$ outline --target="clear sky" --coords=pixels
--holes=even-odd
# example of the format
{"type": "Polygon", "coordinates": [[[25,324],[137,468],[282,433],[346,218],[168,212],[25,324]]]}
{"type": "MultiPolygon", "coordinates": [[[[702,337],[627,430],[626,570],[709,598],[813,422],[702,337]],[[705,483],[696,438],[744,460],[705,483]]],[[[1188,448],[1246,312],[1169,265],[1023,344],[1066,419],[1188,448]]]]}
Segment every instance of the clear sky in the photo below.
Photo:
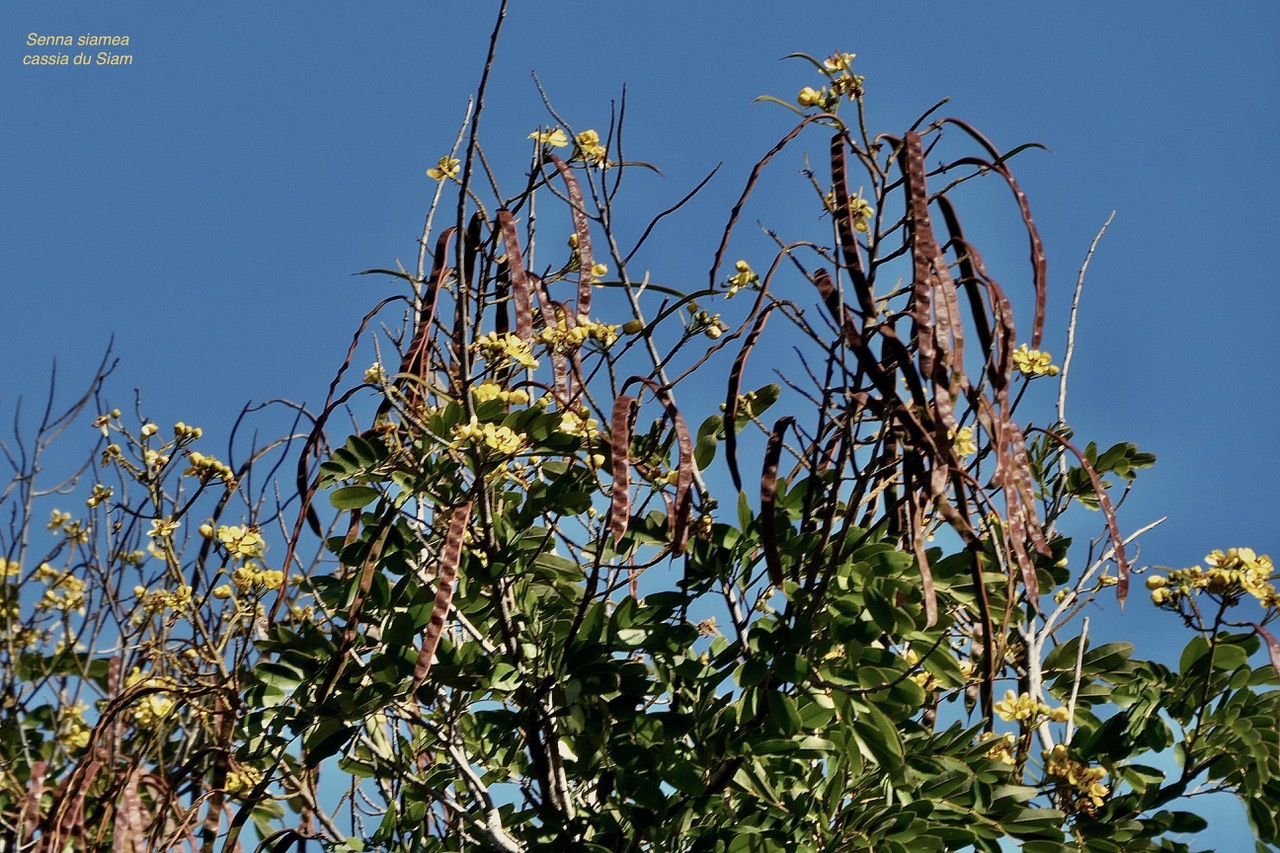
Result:
{"type": "MultiPolygon", "coordinates": [[[[1089,242],[1113,209],[1118,213],[1090,268],[1070,386],[1069,419],[1081,438],[1133,441],[1160,456],[1123,510],[1127,530],[1167,514],[1169,521],[1146,539],[1140,562],[1176,566],[1198,563],[1210,549],[1246,545],[1278,556],[1275,485],[1280,478],[1275,422],[1280,402],[1274,368],[1276,204],[1280,191],[1280,64],[1273,58],[1280,6],[1272,2],[904,2],[892,7],[856,0],[775,4],[757,0],[572,4],[512,0],[482,129],[489,156],[515,181],[527,157],[528,131],[548,121],[529,73],[534,69],[557,106],[575,126],[607,126],[611,101],[628,85],[628,155],[661,165],[665,178],[636,181],[635,207],[651,213],[673,202],[720,161],[721,173],[672,228],[658,233],[650,262],[670,281],[701,285],[725,217],[751,166],[792,124],[790,112],[751,100],[765,92],[789,98],[813,77],[804,63],[777,61],[790,52],[857,52],[874,131],[900,133],[936,100],[952,98],[942,112],[968,119],[1004,149],[1035,140],[1052,151],[1027,151],[1013,162],[1047,244],[1052,295],[1046,348],[1060,356],[1071,288],[1089,242]]],[[[412,262],[433,183],[423,172],[449,149],[480,69],[496,3],[125,0],[6,0],[0,8],[0,277],[0,407],[42,392],[55,356],[66,391],[89,373],[113,334],[121,361],[116,394],[137,385],[151,417],[225,428],[243,403],[283,396],[317,405],[361,315],[393,287],[351,272],[412,262]],[[132,55],[131,65],[24,67],[24,55],[81,51],[132,55]],[[129,47],[57,48],[27,46],[29,35],[128,35],[129,47]]],[[[1002,198],[976,240],[997,276],[1017,296],[1026,244],[1002,198]]],[[[1112,634],[1166,659],[1185,638],[1137,594],[1123,616],[1099,614],[1112,634]]],[[[1220,850],[1243,849],[1235,811],[1211,831],[1220,850]]],[[[759,214],[771,226],[813,212],[783,207],[759,214]]],[[[799,183],[798,155],[777,168],[799,183]]],[[[986,213],[978,200],[969,228],[986,213]]]]}

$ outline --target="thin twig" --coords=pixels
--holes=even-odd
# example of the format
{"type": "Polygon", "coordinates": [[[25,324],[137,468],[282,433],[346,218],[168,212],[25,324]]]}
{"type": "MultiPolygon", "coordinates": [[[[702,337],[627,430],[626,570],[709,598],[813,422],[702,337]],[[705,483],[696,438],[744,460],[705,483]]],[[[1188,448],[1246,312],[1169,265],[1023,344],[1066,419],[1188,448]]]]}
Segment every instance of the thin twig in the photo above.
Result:
{"type": "MultiPolygon", "coordinates": [[[[1057,405],[1058,424],[1066,424],[1065,411],[1067,379],[1075,345],[1075,335],[1077,324],[1078,308],[1088,267],[1098,244],[1116,215],[1114,209],[1093,240],[1080,269],[1073,297],[1067,333],[1067,340],[1059,382],[1059,391],[1057,405]]],[[[1064,477],[1066,473],[1066,463],[1064,455],[1060,460],[1060,469],[1064,477]]]]}
{"type": "Polygon", "coordinates": [[[1072,689],[1068,705],[1068,714],[1064,742],[1069,744],[1072,738],[1075,726],[1074,724],[1076,707],[1090,620],[1088,616],[1083,618],[1073,677],[1072,689]]]}

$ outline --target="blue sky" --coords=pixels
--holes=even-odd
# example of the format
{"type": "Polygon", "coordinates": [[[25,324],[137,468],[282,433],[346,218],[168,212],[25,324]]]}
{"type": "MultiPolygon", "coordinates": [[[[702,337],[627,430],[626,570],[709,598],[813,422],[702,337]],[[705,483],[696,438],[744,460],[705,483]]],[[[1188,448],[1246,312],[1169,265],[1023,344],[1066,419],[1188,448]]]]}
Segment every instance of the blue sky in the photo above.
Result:
{"type": "MultiPolygon", "coordinates": [[[[938,99],[1005,148],[1036,140],[1052,150],[1026,152],[1013,163],[1047,244],[1051,295],[1047,348],[1060,356],[1071,287],[1089,242],[1114,208],[1117,217],[1093,261],[1083,300],[1068,415],[1079,436],[1107,443],[1129,439],[1160,456],[1123,510],[1129,530],[1166,514],[1170,521],[1145,539],[1143,563],[1193,565],[1210,549],[1246,545],[1274,555],[1280,454],[1274,439],[1280,396],[1273,370],[1275,200],[1280,194],[1280,66],[1272,57],[1280,6],[1267,2],[906,3],[894,8],[865,2],[745,2],[561,4],[515,1],[507,19],[482,130],[489,157],[516,181],[527,157],[526,133],[547,121],[530,70],[574,126],[604,126],[624,83],[628,88],[628,154],[661,165],[665,178],[636,179],[635,208],[650,213],[670,204],[721,161],[721,173],[644,259],[669,281],[701,285],[727,212],[752,164],[791,126],[791,113],[751,100],[765,92],[789,98],[813,77],[804,63],[778,61],[790,52],[857,52],[856,70],[866,76],[872,129],[898,134],[938,99]]],[[[283,396],[317,405],[360,316],[393,286],[350,272],[411,262],[434,183],[423,174],[450,146],[480,69],[495,4],[272,2],[6,0],[0,18],[0,268],[7,306],[0,314],[0,407],[42,392],[55,356],[67,391],[92,369],[113,333],[122,362],[116,394],[137,385],[150,416],[224,430],[243,403],[283,396]],[[23,67],[27,35],[128,34],[128,67],[23,67]]],[[[976,196],[968,226],[997,277],[1016,295],[1026,248],[1005,196],[976,196]]],[[[1135,640],[1141,653],[1168,657],[1181,632],[1136,595],[1124,616],[1098,614],[1111,637],[1135,640]]],[[[757,214],[771,226],[813,215],[794,201],[757,214]]],[[[776,168],[780,181],[800,185],[798,154],[776,168]]],[[[1222,819],[1219,849],[1240,848],[1222,819]]]]}

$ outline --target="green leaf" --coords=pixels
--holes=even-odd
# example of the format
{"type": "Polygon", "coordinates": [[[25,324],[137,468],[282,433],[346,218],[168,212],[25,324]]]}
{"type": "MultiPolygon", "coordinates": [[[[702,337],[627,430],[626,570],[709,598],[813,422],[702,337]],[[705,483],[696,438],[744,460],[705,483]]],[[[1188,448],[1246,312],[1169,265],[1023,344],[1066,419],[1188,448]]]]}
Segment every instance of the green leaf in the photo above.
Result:
{"type": "Polygon", "coordinates": [[[795,700],[785,694],[770,692],[767,697],[768,718],[780,733],[789,736],[795,735],[799,731],[801,724],[801,719],[796,706],[795,700]]]}
{"type": "Polygon", "coordinates": [[[318,766],[324,759],[337,753],[344,746],[356,730],[339,719],[321,719],[305,736],[303,742],[306,766],[310,768],[318,766]]]}
{"type": "Polygon", "coordinates": [[[338,510],[352,510],[362,508],[375,501],[381,494],[378,489],[370,486],[355,485],[339,488],[330,493],[330,502],[338,510]]]}
{"type": "Polygon", "coordinates": [[[1209,643],[1201,636],[1197,635],[1187,644],[1180,658],[1179,665],[1180,673],[1185,676],[1191,669],[1209,650],[1209,643]]]}
{"type": "Polygon", "coordinates": [[[1238,645],[1220,641],[1215,643],[1212,665],[1215,670],[1230,671],[1247,665],[1248,659],[1248,654],[1247,650],[1238,645]]]}

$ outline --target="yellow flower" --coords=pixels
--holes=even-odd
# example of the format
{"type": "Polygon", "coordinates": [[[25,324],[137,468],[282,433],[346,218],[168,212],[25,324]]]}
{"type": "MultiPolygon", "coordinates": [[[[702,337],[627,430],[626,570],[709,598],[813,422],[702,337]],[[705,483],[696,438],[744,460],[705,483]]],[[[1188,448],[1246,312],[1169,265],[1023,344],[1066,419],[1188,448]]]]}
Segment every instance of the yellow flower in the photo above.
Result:
{"type": "Polygon", "coordinates": [[[135,588],[135,592],[140,598],[139,607],[140,611],[134,618],[135,624],[140,625],[145,623],[150,617],[170,611],[176,611],[181,612],[189,609],[192,597],[192,588],[186,584],[172,591],[166,590],[160,590],[148,591],[140,587],[135,588]]]}
{"type": "Polygon", "coordinates": [[[849,70],[853,59],[856,58],[856,54],[850,53],[835,53],[823,62],[823,67],[829,72],[845,71],[849,70]]]}
{"type": "Polygon", "coordinates": [[[1007,722],[1017,721],[1022,722],[1030,722],[1041,716],[1047,716],[1050,712],[1049,706],[1037,702],[1028,694],[1015,695],[1012,691],[1006,691],[1004,699],[995,703],[994,709],[1001,718],[1007,722]]]}
{"type": "Polygon", "coordinates": [[[381,363],[376,362],[363,373],[363,381],[370,384],[379,385],[385,384],[388,378],[386,372],[381,363]]]}
{"type": "Polygon", "coordinates": [[[984,742],[990,742],[990,746],[984,756],[1011,766],[1015,764],[1013,749],[1016,745],[1016,738],[1010,734],[1004,734],[998,735],[993,732],[984,732],[979,741],[984,742]]]}
{"type": "Polygon", "coordinates": [[[797,98],[799,105],[806,108],[821,105],[826,97],[826,90],[824,86],[820,91],[806,86],[799,91],[797,98]]]}
{"type": "Polygon", "coordinates": [[[482,404],[494,400],[498,400],[520,406],[527,405],[530,399],[528,392],[522,389],[512,390],[506,390],[493,381],[486,381],[472,388],[472,394],[477,403],[482,404]]]}
{"type": "Polygon", "coordinates": [[[469,423],[456,425],[453,430],[454,441],[453,446],[457,448],[465,444],[481,447],[487,447],[501,454],[514,456],[527,446],[527,437],[504,425],[498,425],[491,423],[479,423],[474,415],[469,423]]]}
{"type": "Polygon", "coordinates": [[[736,273],[728,278],[729,290],[726,296],[731,297],[744,288],[751,286],[759,281],[759,277],[745,260],[738,260],[735,264],[736,273]]]}
{"type": "Polygon", "coordinates": [[[568,140],[567,135],[563,129],[557,128],[549,128],[545,129],[536,130],[527,137],[534,140],[541,145],[548,145],[554,147],[564,147],[568,145],[568,140]]]}
{"type": "Polygon", "coordinates": [[[195,477],[202,483],[207,483],[216,478],[228,483],[234,480],[234,473],[229,466],[212,456],[193,451],[188,454],[189,467],[184,470],[184,475],[195,477]]]}
{"type": "Polygon", "coordinates": [[[496,383],[488,381],[472,388],[472,393],[477,403],[482,403],[501,398],[502,388],[496,383]]]}
{"type": "Polygon", "coordinates": [[[82,716],[88,708],[85,704],[77,703],[62,708],[59,713],[57,740],[68,752],[75,753],[85,749],[89,744],[91,729],[82,716]]]}
{"type": "Polygon", "coordinates": [[[16,561],[5,558],[0,558],[0,578],[14,577],[20,574],[21,570],[20,564],[16,561]]]}
{"type": "Polygon", "coordinates": [[[278,590],[283,585],[284,575],[282,571],[276,570],[264,570],[259,575],[258,581],[266,590],[278,590]]]}
{"type": "Polygon", "coordinates": [[[225,791],[229,796],[240,798],[246,796],[262,781],[263,775],[262,771],[245,765],[240,765],[235,769],[229,770],[226,776],[225,791]]]}
{"type": "Polygon", "coordinates": [[[849,204],[855,230],[865,233],[869,232],[869,221],[875,211],[867,200],[860,193],[849,200],[849,204]]]}
{"type": "Polygon", "coordinates": [[[71,514],[55,509],[51,511],[50,520],[47,525],[47,529],[55,532],[62,528],[65,524],[71,520],[71,514]]]}
{"type": "MultiPolygon", "coordinates": [[[[852,225],[855,230],[862,233],[869,233],[869,224],[875,210],[862,195],[862,191],[860,189],[857,194],[848,199],[848,210],[852,225]]],[[[834,189],[824,195],[824,205],[828,212],[836,214],[836,195],[834,189]]]]}
{"type": "Polygon", "coordinates": [[[591,270],[592,275],[597,278],[602,277],[608,274],[609,270],[608,266],[602,263],[595,263],[591,270]]]}
{"type": "Polygon", "coordinates": [[[564,433],[586,438],[591,437],[599,427],[599,421],[573,410],[568,410],[562,413],[558,431],[564,433]]]}
{"type": "Polygon", "coordinates": [[[845,95],[854,100],[863,93],[863,85],[865,78],[861,75],[856,75],[845,73],[832,79],[832,92],[836,95],[845,95]]]}
{"type": "Polygon", "coordinates": [[[1037,376],[1041,375],[1056,376],[1060,372],[1058,367],[1051,364],[1051,357],[1048,353],[1038,350],[1031,350],[1025,342],[1017,348],[1011,355],[1013,366],[1020,372],[1028,376],[1037,376]]]}
{"type": "Polygon", "coordinates": [[[1066,747],[1058,743],[1047,755],[1046,771],[1049,776],[1061,780],[1059,784],[1063,784],[1074,790],[1075,797],[1072,804],[1077,810],[1085,810],[1102,806],[1110,789],[1100,781],[1106,776],[1106,769],[1099,767],[1090,767],[1070,757],[1066,747]]]}
{"type": "Polygon", "coordinates": [[[168,538],[180,527],[180,522],[172,519],[171,517],[166,517],[162,519],[158,518],[151,521],[151,527],[147,534],[151,538],[155,539],[168,538]]]}
{"type": "Polygon", "coordinates": [[[606,148],[600,144],[600,138],[598,132],[593,129],[588,129],[578,134],[575,138],[578,154],[585,163],[599,165],[604,162],[607,152],[606,148]]]}
{"type": "Polygon", "coordinates": [[[212,593],[213,597],[221,600],[225,600],[231,598],[233,594],[233,590],[230,584],[223,584],[213,589],[212,593]]]}
{"type": "Polygon", "coordinates": [[[975,439],[974,429],[971,427],[964,427],[952,432],[951,436],[956,454],[960,456],[967,456],[975,454],[978,449],[975,439]]]}
{"type": "Polygon", "coordinates": [[[81,614],[85,612],[84,582],[73,575],[68,573],[58,575],[36,606],[42,608],[50,608],[64,612],[74,611],[81,614]]]}
{"type": "Polygon", "coordinates": [[[440,157],[436,168],[427,169],[426,173],[429,177],[435,180],[440,181],[447,179],[455,179],[460,173],[460,160],[449,156],[440,157]]]}
{"type": "Polygon", "coordinates": [[[533,358],[530,343],[511,333],[500,335],[495,331],[478,337],[471,347],[493,366],[502,366],[510,362],[514,362],[528,369],[535,369],[539,363],[533,358]]]}
{"type": "Polygon", "coordinates": [[[94,484],[91,495],[86,501],[86,505],[91,508],[95,507],[108,500],[112,497],[114,488],[100,484],[94,484]]]}
{"type": "Polygon", "coordinates": [[[571,329],[566,319],[560,319],[555,327],[547,327],[533,337],[533,342],[545,345],[555,352],[561,354],[568,354],[579,348],[589,340],[596,340],[606,348],[616,341],[619,326],[600,323],[592,320],[579,321],[571,329]]]}
{"type": "MultiPolygon", "coordinates": [[[[152,692],[140,698],[131,713],[135,723],[139,726],[149,728],[161,722],[175,709],[177,703],[165,692],[152,692]]],[[[126,688],[141,684],[146,688],[162,688],[171,686],[172,682],[167,679],[145,675],[139,668],[134,668],[126,680],[126,688]]]]}
{"type": "Polygon", "coordinates": [[[158,431],[158,427],[153,423],[147,423],[141,427],[140,433],[143,438],[148,438],[155,435],[158,431]]]}
{"type": "Polygon", "coordinates": [[[261,556],[265,543],[259,532],[255,529],[242,526],[220,526],[217,531],[218,538],[233,559],[238,561],[261,556]]]}

